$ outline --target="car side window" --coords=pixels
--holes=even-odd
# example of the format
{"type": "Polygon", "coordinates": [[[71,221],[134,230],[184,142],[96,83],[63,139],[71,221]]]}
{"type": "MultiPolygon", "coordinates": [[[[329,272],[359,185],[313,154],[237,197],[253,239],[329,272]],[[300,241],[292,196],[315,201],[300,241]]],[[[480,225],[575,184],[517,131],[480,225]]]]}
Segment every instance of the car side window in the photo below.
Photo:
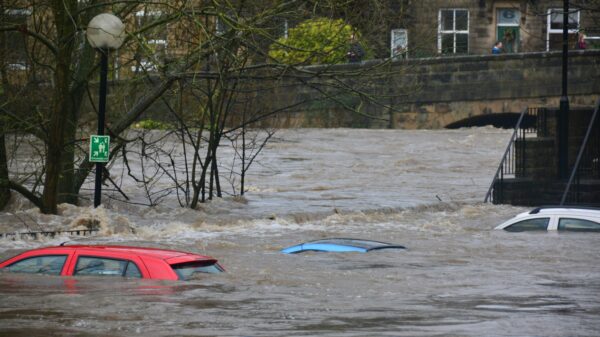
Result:
{"type": "Polygon", "coordinates": [[[46,255],[44,256],[40,256],[28,258],[16,262],[4,268],[7,271],[18,273],[33,273],[55,275],[60,275],[61,272],[67,257],[66,255],[46,255]]]}
{"type": "Polygon", "coordinates": [[[130,261],[129,262],[126,267],[125,275],[123,276],[130,278],[142,278],[142,275],[136,264],[130,261]]]}
{"type": "Polygon", "coordinates": [[[506,231],[515,232],[528,231],[543,230],[547,230],[548,225],[550,218],[546,217],[542,218],[536,218],[523,220],[513,224],[505,228],[506,231]]]}
{"type": "Polygon", "coordinates": [[[135,263],[125,260],[95,257],[90,257],[82,256],[78,258],[73,275],[89,275],[133,277],[142,278],[141,274],[135,263]]]}
{"type": "Polygon", "coordinates": [[[558,230],[571,231],[600,231],[600,223],[588,220],[571,218],[559,218],[558,230]]]}

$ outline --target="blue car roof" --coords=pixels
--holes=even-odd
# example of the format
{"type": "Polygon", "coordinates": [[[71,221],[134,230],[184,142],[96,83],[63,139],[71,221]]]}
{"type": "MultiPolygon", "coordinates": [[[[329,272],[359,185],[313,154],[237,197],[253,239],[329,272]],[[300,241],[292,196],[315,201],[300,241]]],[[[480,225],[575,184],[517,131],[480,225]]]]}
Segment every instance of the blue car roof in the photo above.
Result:
{"type": "Polygon", "coordinates": [[[312,241],[288,247],[281,250],[282,253],[289,254],[299,253],[307,251],[336,252],[368,252],[373,250],[388,249],[406,249],[406,247],[399,245],[376,241],[359,239],[343,238],[329,238],[320,240],[312,241]]]}

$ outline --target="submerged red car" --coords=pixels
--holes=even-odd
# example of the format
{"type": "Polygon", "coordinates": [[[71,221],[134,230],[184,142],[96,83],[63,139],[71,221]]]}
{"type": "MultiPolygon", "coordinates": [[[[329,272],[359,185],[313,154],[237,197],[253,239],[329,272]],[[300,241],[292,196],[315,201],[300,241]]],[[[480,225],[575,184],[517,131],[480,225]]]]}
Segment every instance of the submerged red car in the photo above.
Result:
{"type": "Polygon", "coordinates": [[[185,252],[152,248],[121,246],[72,245],[41,248],[27,251],[0,263],[0,271],[68,276],[88,275],[109,276],[166,280],[187,280],[200,273],[219,273],[225,271],[217,260],[211,257],[185,252]]]}

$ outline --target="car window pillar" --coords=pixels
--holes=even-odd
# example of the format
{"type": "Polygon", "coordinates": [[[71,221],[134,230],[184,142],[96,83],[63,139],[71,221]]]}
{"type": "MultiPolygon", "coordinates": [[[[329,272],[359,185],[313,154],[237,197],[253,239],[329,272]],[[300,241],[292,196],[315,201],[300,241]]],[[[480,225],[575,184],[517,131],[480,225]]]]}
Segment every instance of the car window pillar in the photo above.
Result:
{"type": "Polygon", "coordinates": [[[66,260],[60,275],[63,276],[68,276],[72,275],[74,266],[74,261],[75,261],[74,257],[76,250],[74,251],[68,252],[66,260]]]}
{"type": "Polygon", "coordinates": [[[550,217],[550,220],[547,229],[549,231],[556,231],[558,226],[558,222],[559,216],[554,215],[550,217]]]}

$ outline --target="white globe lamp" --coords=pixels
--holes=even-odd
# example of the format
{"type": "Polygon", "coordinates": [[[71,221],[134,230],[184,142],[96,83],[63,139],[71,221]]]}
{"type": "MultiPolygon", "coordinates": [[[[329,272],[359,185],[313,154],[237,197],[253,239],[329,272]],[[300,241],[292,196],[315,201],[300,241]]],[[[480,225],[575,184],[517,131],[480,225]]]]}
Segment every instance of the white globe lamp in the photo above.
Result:
{"type": "Polygon", "coordinates": [[[96,16],[89,22],[86,33],[87,39],[93,48],[104,49],[118,49],[122,44],[125,38],[125,26],[119,18],[109,13],[104,13],[96,16]]]}

